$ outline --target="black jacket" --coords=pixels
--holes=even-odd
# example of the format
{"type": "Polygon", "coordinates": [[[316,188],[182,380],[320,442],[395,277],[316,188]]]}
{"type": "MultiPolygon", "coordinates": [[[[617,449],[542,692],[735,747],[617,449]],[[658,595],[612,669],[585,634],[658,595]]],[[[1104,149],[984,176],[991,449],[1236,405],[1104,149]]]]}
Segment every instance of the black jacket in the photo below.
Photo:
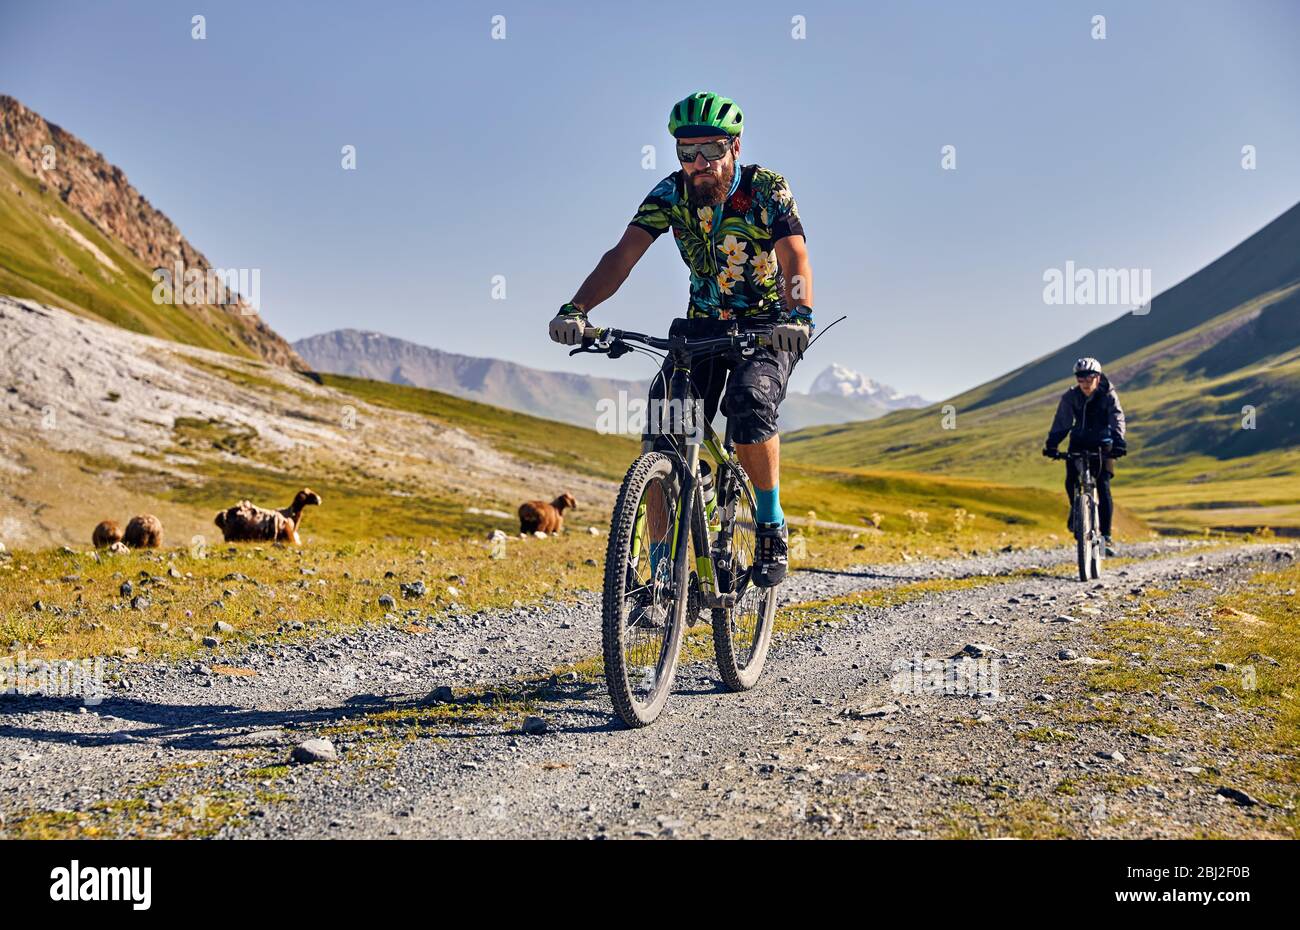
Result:
{"type": "Polygon", "coordinates": [[[1056,449],[1068,433],[1070,437],[1069,451],[1089,451],[1099,449],[1106,440],[1111,440],[1117,450],[1125,450],[1126,421],[1118,396],[1104,373],[1096,390],[1091,397],[1086,397],[1077,385],[1069,389],[1061,396],[1056,413],[1045,443],[1047,448],[1056,449]]]}

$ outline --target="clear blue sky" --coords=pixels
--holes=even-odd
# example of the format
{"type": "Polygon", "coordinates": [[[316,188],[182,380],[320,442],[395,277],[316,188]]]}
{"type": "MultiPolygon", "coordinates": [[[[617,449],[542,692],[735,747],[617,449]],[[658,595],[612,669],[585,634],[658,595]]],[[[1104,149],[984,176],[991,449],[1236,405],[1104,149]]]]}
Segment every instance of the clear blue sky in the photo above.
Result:
{"type": "MultiPolygon", "coordinates": [[[[934,400],[998,375],[1121,313],[1121,308],[1047,307],[1042,300],[1044,269],[1063,266],[1150,267],[1157,292],[1195,271],[1300,199],[1300,5],[1295,0],[879,3],[540,3],[40,2],[0,0],[0,92],[7,92],[100,150],[218,266],[261,268],[264,317],[290,339],[341,327],[374,329],[449,350],[622,376],[643,376],[643,360],[570,359],[545,338],[545,322],[618,236],[643,195],[675,166],[665,124],[671,103],[699,88],[736,97],[747,114],[742,160],[770,166],[788,178],[808,231],[820,322],[848,313],[796,373],[797,389],[832,360],[934,400]],[[357,145],[358,171],[340,169],[340,148],[357,145]],[[940,147],[957,146],[957,171],[940,170],[940,147]],[[207,40],[189,37],[194,12],[207,16],[207,40]],[[658,145],[658,169],[642,170],[641,147],[658,145]],[[1259,169],[1242,171],[1240,149],[1255,144],[1259,169]],[[506,15],[507,40],[492,41],[490,18],[506,15]],[[507,300],[491,300],[491,277],[506,276],[507,300]],[[789,36],[795,13],[808,17],[805,41],[789,36]],[[1107,39],[1091,39],[1091,17],[1107,16],[1107,39]]],[[[597,317],[623,325],[662,330],[685,304],[686,273],[673,245],[661,240],[597,317]]]]}

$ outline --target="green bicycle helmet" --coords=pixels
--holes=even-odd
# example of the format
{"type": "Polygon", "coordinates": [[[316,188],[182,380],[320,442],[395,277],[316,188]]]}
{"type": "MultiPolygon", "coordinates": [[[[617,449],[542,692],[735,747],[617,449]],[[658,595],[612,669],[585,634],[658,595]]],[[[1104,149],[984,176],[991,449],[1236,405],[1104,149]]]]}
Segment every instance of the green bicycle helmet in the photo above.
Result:
{"type": "Polygon", "coordinates": [[[671,134],[678,138],[725,133],[733,137],[741,135],[743,115],[741,110],[734,100],[711,92],[696,92],[676,104],[671,111],[668,127],[671,134]]]}

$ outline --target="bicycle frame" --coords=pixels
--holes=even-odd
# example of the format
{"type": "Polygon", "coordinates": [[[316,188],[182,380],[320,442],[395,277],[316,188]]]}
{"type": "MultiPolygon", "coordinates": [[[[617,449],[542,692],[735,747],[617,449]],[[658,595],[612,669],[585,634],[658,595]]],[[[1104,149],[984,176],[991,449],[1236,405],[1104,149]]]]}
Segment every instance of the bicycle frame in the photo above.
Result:
{"type": "MultiPolygon", "coordinates": [[[[680,335],[663,339],[625,331],[588,328],[583,346],[570,352],[593,351],[622,354],[626,349],[624,340],[636,341],[668,351],[673,370],[665,397],[671,421],[665,426],[660,420],[660,436],[667,439],[668,451],[655,438],[648,441],[643,452],[655,447],[672,454],[681,492],[681,504],[677,510],[677,521],[672,530],[669,557],[673,559],[675,579],[687,579],[691,547],[695,550],[695,572],[705,607],[722,608],[734,606],[743,591],[721,591],[717,569],[718,553],[729,551],[729,531],[724,527],[714,546],[710,544],[705,515],[706,506],[699,477],[700,449],[705,447],[715,464],[715,499],[721,500],[725,482],[741,478],[729,421],[722,442],[710,422],[695,423],[696,408],[691,390],[690,371],[694,354],[716,348],[742,352],[751,351],[760,344],[761,334],[752,330],[743,334],[735,324],[727,336],[692,340],[680,335]],[[689,441],[699,430],[704,434],[698,442],[689,441]],[[602,349],[590,348],[601,339],[605,340],[602,349]],[[678,448],[679,436],[685,449],[678,448]]],[[[632,552],[640,553],[646,533],[646,517],[643,504],[634,530],[632,552]]]]}
{"type": "MultiPolygon", "coordinates": [[[[1100,461],[1101,453],[1076,453],[1070,456],[1079,478],[1076,484],[1075,501],[1081,503],[1085,502],[1095,510],[1097,506],[1096,492],[1097,488],[1096,478],[1090,467],[1090,459],[1095,455],[1100,461]]],[[[1095,528],[1097,522],[1095,518],[1092,523],[1095,528]]],[[[1094,512],[1093,517],[1098,517],[1094,512]]]]}
{"type": "Polygon", "coordinates": [[[714,544],[710,544],[699,464],[701,448],[706,449],[714,462],[715,500],[721,502],[724,491],[724,481],[738,480],[730,420],[721,442],[711,423],[694,424],[685,420],[686,416],[694,416],[689,376],[690,358],[688,354],[684,360],[676,358],[669,391],[670,409],[683,411],[683,422],[671,424],[664,432],[672,442],[675,436],[686,437],[699,427],[705,434],[699,443],[685,441],[685,452],[677,451],[677,468],[682,490],[682,503],[677,512],[677,523],[673,532],[670,557],[674,559],[674,577],[686,580],[691,548],[695,553],[695,572],[704,606],[714,608],[733,607],[742,591],[721,591],[716,564],[719,552],[729,551],[730,531],[724,526],[714,544]]]}

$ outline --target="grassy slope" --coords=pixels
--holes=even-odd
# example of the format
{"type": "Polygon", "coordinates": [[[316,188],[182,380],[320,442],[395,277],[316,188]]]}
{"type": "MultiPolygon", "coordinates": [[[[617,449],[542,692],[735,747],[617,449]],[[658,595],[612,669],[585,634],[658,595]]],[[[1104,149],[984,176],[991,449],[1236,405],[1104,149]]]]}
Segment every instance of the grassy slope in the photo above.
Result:
{"type": "Polygon", "coordinates": [[[636,442],[623,436],[598,434],[594,431],[503,409],[432,390],[336,374],[321,374],[322,384],[348,392],[370,403],[421,414],[443,424],[461,428],[500,450],[532,461],[543,462],[573,472],[620,481],[639,446],[636,442]]]}
{"type": "MultiPolygon", "coordinates": [[[[416,413],[442,425],[460,429],[502,452],[529,461],[543,461],[566,471],[619,480],[637,450],[635,443],[622,437],[608,436],[429,390],[329,374],[318,376],[321,382],[373,404],[416,413]]],[[[502,519],[467,512],[467,502],[450,495],[427,493],[412,497],[400,486],[324,471],[314,487],[328,498],[328,506],[306,512],[306,537],[335,545],[351,539],[451,539],[466,535],[477,537],[504,525],[502,519]]],[[[302,483],[302,468],[293,466],[267,468],[258,466],[206,465],[204,484],[172,487],[166,498],[208,513],[241,498],[287,503],[302,483]]],[[[201,446],[228,445],[233,438],[224,434],[219,424],[201,424],[179,425],[176,438],[188,453],[201,446]]],[[[248,387],[281,388],[244,371],[205,365],[206,369],[248,387]]],[[[498,506],[511,511],[505,502],[475,501],[478,507],[498,506]]]]}
{"type": "MultiPolygon", "coordinates": [[[[911,528],[907,510],[928,512],[931,530],[942,533],[952,529],[955,509],[964,509],[986,527],[1011,527],[1056,532],[1062,505],[1056,494],[979,481],[897,473],[872,473],[850,468],[821,468],[790,463],[783,467],[782,484],[784,505],[796,518],[815,511],[816,518],[866,528],[865,518],[877,512],[886,518],[886,529],[911,528]]],[[[638,450],[635,441],[619,436],[612,436],[508,411],[425,389],[329,374],[320,376],[326,385],[348,391],[370,402],[424,414],[440,422],[463,428],[500,449],[533,460],[545,460],[567,469],[619,481],[638,450]]]]}
{"type": "MultiPolygon", "coordinates": [[[[1064,532],[1065,499],[1063,492],[1037,488],[1028,488],[977,479],[785,463],[782,468],[782,503],[788,514],[797,518],[811,510],[819,520],[866,527],[874,515],[883,518],[878,525],[888,534],[923,528],[936,537],[960,539],[963,532],[989,545],[1002,534],[1018,543],[1031,537],[1064,532]]],[[[1128,536],[1145,531],[1145,526],[1125,514],[1119,515],[1119,529],[1128,536]]]]}
{"type": "MultiPolygon", "coordinates": [[[[802,430],[785,438],[786,453],[796,461],[970,475],[1043,487],[1059,486],[1063,467],[1037,455],[1061,392],[1071,383],[1059,376],[1076,354],[1099,354],[1111,371],[1122,372],[1118,386],[1128,416],[1131,457],[1120,464],[1122,498],[1158,527],[1300,527],[1300,269],[1292,282],[1261,292],[1214,315],[1204,311],[1216,294],[1239,291],[1238,282],[1225,282],[1214,264],[1156,300],[1151,316],[1186,307],[1183,317],[1166,314],[1163,337],[1119,356],[1106,356],[1102,347],[1130,345],[1136,324],[1144,334],[1153,328],[1145,317],[1123,317],[1047,359],[1060,365],[1053,377],[1043,382],[1043,360],[947,401],[956,411],[956,429],[944,429],[943,405],[889,415],[882,420],[802,430]],[[1187,286],[1211,271],[1201,304],[1187,286]],[[1248,405],[1256,409],[1255,430],[1242,429],[1243,410],[1248,405]],[[1022,393],[1008,394],[1008,385],[1036,384],[1022,393]],[[1226,338],[1223,330],[1240,323],[1226,338]],[[1178,301],[1163,299],[1177,291],[1178,301]]],[[[1300,243],[1295,255],[1282,256],[1268,240],[1257,262],[1268,266],[1267,280],[1284,277],[1300,265],[1300,243]]],[[[1289,245],[1300,228],[1300,212],[1291,210],[1279,237],[1289,245]]],[[[1236,249],[1220,260],[1238,269],[1247,259],[1236,249]]]]}
{"type": "Polygon", "coordinates": [[[153,304],[152,295],[154,284],[147,269],[124,248],[111,241],[49,191],[42,192],[39,183],[21,172],[8,156],[0,155],[0,293],[36,300],[107,321],[133,331],[245,357],[254,357],[252,352],[230,333],[230,324],[209,308],[181,307],[153,304]],[[49,216],[58,217],[100,249],[118,267],[117,273],[109,269],[87,250],[50,221],[49,216]]]}

